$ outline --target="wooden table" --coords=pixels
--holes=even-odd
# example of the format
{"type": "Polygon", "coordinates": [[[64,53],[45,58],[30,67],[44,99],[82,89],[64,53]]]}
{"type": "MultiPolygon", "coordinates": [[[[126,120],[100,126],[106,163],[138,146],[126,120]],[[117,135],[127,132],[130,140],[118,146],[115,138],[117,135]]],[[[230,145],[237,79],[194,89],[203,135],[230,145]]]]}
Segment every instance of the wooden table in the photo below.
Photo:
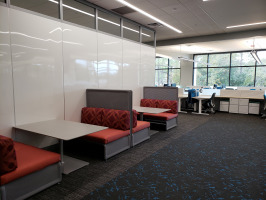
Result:
{"type": "Polygon", "coordinates": [[[163,112],[169,111],[170,109],[159,108],[145,107],[137,106],[133,106],[133,109],[137,111],[140,115],[140,120],[143,121],[143,113],[148,113],[157,114],[163,112]]]}
{"type": "Polygon", "coordinates": [[[60,140],[60,153],[62,166],[62,170],[64,174],[69,174],[69,173],[89,164],[88,162],[82,161],[71,157],[65,156],[63,154],[63,141],[65,140],[69,140],[84,136],[88,134],[100,131],[109,128],[107,127],[100,126],[94,125],[81,123],[69,121],[61,120],[47,120],[49,121],[44,121],[33,123],[21,125],[14,127],[15,129],[39,134],[52,137],[60,140]]]}

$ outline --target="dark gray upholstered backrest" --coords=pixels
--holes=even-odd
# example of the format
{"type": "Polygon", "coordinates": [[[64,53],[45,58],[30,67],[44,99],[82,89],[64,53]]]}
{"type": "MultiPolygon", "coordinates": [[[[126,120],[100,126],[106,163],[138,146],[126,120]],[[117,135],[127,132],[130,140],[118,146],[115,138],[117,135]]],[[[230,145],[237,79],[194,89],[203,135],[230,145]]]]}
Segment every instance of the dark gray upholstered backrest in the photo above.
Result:
{"type": "Polygon", "coordinates": [[[117,90],[97,89],[87,89],[86,92],[86,103],[87,107],[96,107],[110,109],[125,110],[132,111],[132,91],[130,90],[117,90]]]}
{"type": "Polygon", "coordinates": [[[178,101],[178,88],[176,87],[143,87],[143,98],[146,99],[151,99],[168,100],[174,100],[178,101]]]}

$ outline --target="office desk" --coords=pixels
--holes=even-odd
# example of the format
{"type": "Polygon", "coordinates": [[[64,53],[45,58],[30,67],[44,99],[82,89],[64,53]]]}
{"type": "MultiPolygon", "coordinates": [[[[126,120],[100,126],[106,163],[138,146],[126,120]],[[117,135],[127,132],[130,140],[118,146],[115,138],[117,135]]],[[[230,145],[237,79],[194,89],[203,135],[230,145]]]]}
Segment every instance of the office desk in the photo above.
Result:
{"type": "MultiPolygon", "coordinates": [[[[200,95],[196,97],[192,97],[195,99],[199,100],[199,107],[198,112],[191,112],[194,114],[209,115],[208,113],[202,113],[202,100],[209,99],[211,98],[211,95],[200,95]]],[[[217,97],[219,97],[218,95],[217,97]]]]}
{"type": "Polygon", "coordinates": [[[143,113],[148,113],[157,114],[163,112],[169,111],[171,109],[156,108],[149,107],[133,106],[133,109],[137,111],[138,113],[139,111],[140,117],[140,121],[143,121],[143,113]]]}
{"type": "Polygon", "coordinates": [[[178,97],[178,112],[183,113],[188,113],[185,111],[181,111],[181,99],[186,98],[188,98],[188,94],[179,94],[178,97]]]}
{"type": "Polygon", "coordinates": [[[88,134],[103,130],[108,128],[109,127],[98,126],[89,124],[85,124],[76,122],[60,120],[47,120],[49,121],[45,121],[21,125],[14,127],[15,129],[39,134],[52,137],[60,140],[60,153],[62,166],[62,170],[64,174],[69,174],[69,173],[89,164],[90,163],[86,162],[70,157],[66,156],[63,155],[63,141],[65,140],[69,140],[84,136],[88,134]]]}

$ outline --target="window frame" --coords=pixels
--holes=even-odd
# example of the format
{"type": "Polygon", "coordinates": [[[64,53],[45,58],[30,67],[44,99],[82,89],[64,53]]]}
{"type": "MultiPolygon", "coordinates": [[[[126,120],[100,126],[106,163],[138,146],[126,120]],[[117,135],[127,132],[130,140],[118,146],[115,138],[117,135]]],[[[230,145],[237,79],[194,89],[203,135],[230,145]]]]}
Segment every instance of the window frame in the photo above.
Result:
{"type": "MultiPolygon", "coordinates": [[[[170,58],[165,58],[168,60],[167,61],[167,67],[165,68],[156,68],[157,65],[158,67],[157,63],[155,67],[155,76],[156,74],[156,70],[167,70],[167,83],[163,83],[165,84],[168,84],[169,86],[169,80],[170,70],[175,69],[180,70],[179,73],[180,71],[180,77],[181,79],[181,67],[171,67],[170,62],[170,58]]],[[[156,56],[156,60],[158,58],[164,58],[166,57],[164,57],[156,56]]],[[[179,83],[175,83],[178,85],[180,85],[180,81],[179,83]]]]}
{"type": "MultiPolygon", "coordinates": [[[[232,86],[231,83],[231,71],[233,68],[237,68],[241,67],[242,68],[246,68],[255,67],[254,78],[253,85],[251,86],[247,86],[239,85],[241,88],[241,86],[246,87],[256,87],[256,81],[257,71],[257,67],[266,67],[266,64],[258,64],[257,61],[254,60],[254,65],[242,66],[243,65],[236,66],[232,66],[232,54],[237,53],[246,53],[251,51],[249,50],[242,50],[244,51],[240,51],[222,52],[209,53],[195,54],[194,53],[193,58],[195,61],[195,56],[203,55],[207,55],[207,60],[206,67],[195,67],[195,63],[193,63],[193,69],[192,80],[192,84],[194,85],[196,84],[194,80],[195,80],[195,69],[197,69],[202,68],[207,69],[207,74],[206,81],[208,87],[209,83],[209,69],[211,69],[216,68],[214,69],[223,68],[229,68],[229,76],[228,74],[229,85],[227,86],[232,86]],[[229,53],[230,55],[230,61],[229,66],[211,67],[209,65],[209,61],[210,55],[217,54],[227,54],[229,53]]],[[[266,49],[262,49],[258,50],[255,51],[259,52],[262,51],[266,51],[266,49]]]]}

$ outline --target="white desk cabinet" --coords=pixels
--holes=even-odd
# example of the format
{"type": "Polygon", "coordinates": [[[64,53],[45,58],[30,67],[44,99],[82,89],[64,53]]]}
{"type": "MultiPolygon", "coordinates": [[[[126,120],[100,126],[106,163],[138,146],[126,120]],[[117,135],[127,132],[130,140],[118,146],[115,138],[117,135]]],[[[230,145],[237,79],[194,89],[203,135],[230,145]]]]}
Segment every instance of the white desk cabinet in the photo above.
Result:
{"type": "Polygon", "coordinates": [[[248,114],[249,113],[249,109],[248,105],[239,105],[238,112],[238,113],[243,114],[248,114]]]}
{"type": "Polygon", "coordinates": [[[228,112],[229,110],[229,101],[220,101],[220,111],[228,112]]]}
{"type": "Polygon", "coordinates": [[[239,99],[237,98],[230,98],[229,113],[239,113],[239,99]]]}
{"type": "Polygon", "coordinates": [[[259,114],[260,103],[249,103],[249,114],[259,114]]]}
{"type": "Polygon", "coordinates": [[[239,107],[239,113],[242,114],[248,114],[249,110],[249,99],[239,99],[239,105],[238,103],[239,107]]]}

